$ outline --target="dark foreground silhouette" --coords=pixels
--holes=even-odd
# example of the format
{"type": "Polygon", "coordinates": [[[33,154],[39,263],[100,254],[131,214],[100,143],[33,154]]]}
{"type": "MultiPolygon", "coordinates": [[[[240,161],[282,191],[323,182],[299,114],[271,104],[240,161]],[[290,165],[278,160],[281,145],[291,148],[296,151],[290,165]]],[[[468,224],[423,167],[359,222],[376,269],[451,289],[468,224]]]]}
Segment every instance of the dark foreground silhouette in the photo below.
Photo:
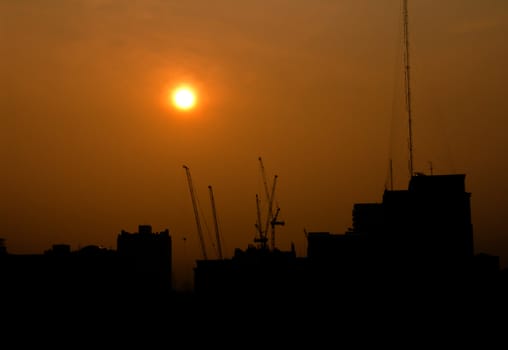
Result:
{"type": "Polygon", "coordinates": [[[177,340],[189,345],[201,342],[219,345],[237,342],[235,347],[266,345],[269,340],[298,345],[305,340],[315,346],[320,343],[337,345],[354,337],[355,344],[386,339],[389,344],[405,339],[405,348],[442,336],[466,341],[479,332],[489,331],[489,340],[504,335],[508,316],[508,269],[500,269],[498,257],[474,252],[469,193],[465,191],[463,175],[413,176],[406,191],[385,190],[382,203],[358,203],[353,207],[353,227],[345,233],[309,232],[307,236],[308,250],[306,257],[296,257],[294,250],[283,251],[267,246],[267,236],[254,240],[259,244],[236,250],[231,259],[196,260],[193,292],[174,291],[171,281],[172,244],[169,230],[154,233],[149,225],[139,225],[139,233],[119,232],[116,251],[91,245],[74,252],[66,245],[56,245],[41,255],[10,255],[3,243],[0,252],[0,272],[3,331],[6,336],[24,334],[15,340],[19,343],[44,339],[51,344],[71,342],[78,344],[92,340],[98,344],[108,339],[118,346],[131,346],[134,340],[166,346],[175,345],[177,340]]]}

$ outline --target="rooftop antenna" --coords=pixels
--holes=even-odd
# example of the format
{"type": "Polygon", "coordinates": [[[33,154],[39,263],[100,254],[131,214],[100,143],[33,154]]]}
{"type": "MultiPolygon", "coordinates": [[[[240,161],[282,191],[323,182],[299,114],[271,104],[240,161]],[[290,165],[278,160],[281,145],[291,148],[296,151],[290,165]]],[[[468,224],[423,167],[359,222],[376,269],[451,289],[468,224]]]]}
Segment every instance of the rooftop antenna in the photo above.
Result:
{"type": "Polygon", "coordinates": [[[412,123],[411,93],[410,84],[410,67],[409,44],[409,36],[408,13],[408,0],[403,0],[403,9],[404,23],[403,27],[404,37],[404,57],[405,79],[405,96],[408,119],[409,143],[409,171],[410,179],[413,175],[413,146],[412,123]]]}

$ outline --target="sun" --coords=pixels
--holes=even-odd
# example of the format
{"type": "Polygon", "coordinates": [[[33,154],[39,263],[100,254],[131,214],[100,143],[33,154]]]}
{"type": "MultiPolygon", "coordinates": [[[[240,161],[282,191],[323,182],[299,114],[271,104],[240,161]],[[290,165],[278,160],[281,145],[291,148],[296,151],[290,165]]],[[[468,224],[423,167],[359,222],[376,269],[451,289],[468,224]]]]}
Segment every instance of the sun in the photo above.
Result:
{"type": "Polygon", "coordinates": [[[179,109],[184,111],[193,109],[196,104],[196,100],[197,100],[195,91],[191,88],[186,86],[182,86],[175,89],[171,95],[171,99],[174,106],[179,109]]]}

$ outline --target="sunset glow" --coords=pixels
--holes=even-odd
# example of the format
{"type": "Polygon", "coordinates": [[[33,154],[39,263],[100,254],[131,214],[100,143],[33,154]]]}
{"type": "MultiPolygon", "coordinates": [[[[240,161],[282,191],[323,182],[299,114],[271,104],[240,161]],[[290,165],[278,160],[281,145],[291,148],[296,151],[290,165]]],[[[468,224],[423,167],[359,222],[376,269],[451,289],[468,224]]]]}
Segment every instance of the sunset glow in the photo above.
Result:
{"type": "MultiPolygon", "coordinates": [[[[280,250],[285,265],[287,256],[305,258],[309,254],[308,233],[348,234],[330,243],[342,247],[333,263],[358,265],[345,260],[346,253],[357,258],[363,274],[349,273],[355,282],[376,271],[390,274],[393,267],[412,274],[416,265],[440,267],[434,258],[453,263],[472,253],[488,254],[471,260],[483,271],[498,266],[508,278],[508,187],[508,103],[506,83],[508,79],[508,0],[464,1],[358,0],[330,1],[120,1],[104,0],[0,1],[1,62],[0,67],[0,147],[3,164],[0,210],[0,269],[4,277],[5,254],[43,254],[57,244],[71,260],[81,247],[117,248],[117,237],[125,230],[135,233],[139,225],[152,225],[154,233],[170,229],[172,255],[168,287],[194,294],[196,261],[204,260],[203,246],[209,251],[207,259],[224,259],[219,265],[232,266],[238,249],[262,247],[268,253],[280,250]],[[468,237],[455,249],[446,239],[457,237],[455,222],[444,225],[439,217],[427,223],[427,216],[441,208],[449,209],[441,215],[448,218],[469,207],[469,202],[454,210],[455,196],[420,206],[406,192],[414,174],[417,182],[450,175],[465,175],[465,184],[431,183],[417,193],[430,198],[437,191],[453,194],[465,186],[464,198],[471,196],[472,222],[460,222],[460,229],[468,228],[468,237]],[[385,257],[399,239],[408,243],[407,249],[397,251],[391,263],[367,265],[366,256],[385,257]],[[192,198],[183,164],[191,168],[196,198],[192,198]],[[407,218],[396,223],[383,218],[382,214],[406,213],[407,218]],[[359,248],[369,234],[377,239],[368,249],[359,248]],[[386,229],[386,238],[372,231],[386,229]],[[216,198],[212,200],[208,185],[213,186],[216,198]],[[410,225],[415,217],[423,221],[410,225]]],[[[2,280],[2,290],[18,285],[28,272],[37,279],[21,285],[43,303],[48,282],[67,289],[69,283],[40,275],[43,265],[12,274],[14,286],[2,280]]],[[[365,290],[344,280],[343,271],[332,274],[331,270],[316,277],[315,287],[294,282],[300,290],[316,291],[317,284],[346,286],[332,303],[339,307],[355,291],[365,290]]],[[[72,289],[96,290],[86,284],[88,274],[74,263],[56,273],[72,277],[72,289]]],[[[138,267],[116,268],[107,255],[108,266],[100,266],[101,279],[113,281],[112,270],[131,275],[138,267]]],[[[109,321],[109,311],[122,301],[110,288],[101,317],[109,321]]],[[[285,301],[267,287],[258,285],[257,274],[254,291],[266,290],[255,298],[285,301]]],[[[307,296],[296,300],[296,310],[320,308],[305,302],[319,301],[307,296]]],[[[34,298],[23,299],[19,317],[31,317],[25,310],[34,298]]],[[[403,297],[402,293],[375,294],[375,300],[403,297]]],[[[459,315],[476,309],[461,302],[459,315]]],[[[238,285],[221,274],[229,289],[238,285]]],[[[268,272],[279,282],[277,268],[268,272]]],[[[369,294],[368,309],[376,310],[369,294]]],[[[180,307],[184,312],[189,305],[186,300],[180,307]]],[[[273,311],[265,304],[259,311],[273,311]]],[[[309,320],[297,317],[302,326],[309,320]]],[[[143,297],[154,293],[142,289],[143,297]]],[[[480,295],[489,295],[482,285],[480,295]]],[[[421,282],[428,292],[433,288],[421,282]]]]}

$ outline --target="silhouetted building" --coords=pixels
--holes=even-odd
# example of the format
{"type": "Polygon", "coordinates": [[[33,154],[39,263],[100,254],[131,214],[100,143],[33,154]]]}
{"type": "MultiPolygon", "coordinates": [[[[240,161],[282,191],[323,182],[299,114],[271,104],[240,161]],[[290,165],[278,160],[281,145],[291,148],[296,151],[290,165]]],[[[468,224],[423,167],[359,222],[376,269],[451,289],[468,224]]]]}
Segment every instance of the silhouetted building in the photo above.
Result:
{"type": "Polygon", "coordinates": [[[76,303],[86,300],[101,298],[106,299],[113,297],[125,286],[124,282],[130,273],[128,265],[119,260],[115,251],[97,246],[88,246],[76,251],[71,251],[70,246],[66,244],[54,244],[51,249],[47,250],[42,254],[7,254],[1,258],[0,267],[2,279],[2,291],[11,296],[21,297],[22,296],[39,298],[48,303],[63,302],[63,300],[71,299],[76,303]]]}
{"type": "Polygon", "coordinates": [[[259,248],[251,245],[245,250],[237,248],[234,252],[234,256],[230,259],[204,260],[197,260],[194,272],[194,288],[196,293],[200,295],[215,295],[236,297],[241,296],[254,296],[259,300],[273,296],[287,295],[306,286],[306,267],[304,258],[297,258],[294,250],[288,251],[282,251],[278,249],[259,248]]]}
{"type": "Polygon", "coordinates": [[[55,244],[42,254],[0,254],[0,291],[5,297],[39,300],[44,304],[57,305],[65,308],[68,301],[77,304],[85,303],[99,305],[145,305],[149,296],[151,300],[160,300],[172,292],[171,277],[171,237],[168,230],[153,233],[149,225],[139,225],[139,233],[130,233],[123,231],[118,235],[118,250],[108,249],[95,245],[89,245],[75,251],[67,244],[55,244]]]}
{"type": "Polygon", "coordinates": [[[336,280],[338,287],[355,285],[363,288],[389,281],[397,284],[412,281],[422,282],[455,280],[471,276],[474,266],[479,263],[476,269],[495,271],[498,264],[494,259],[474,259],[473,240],[473,229],[471,219],[470,193],[465,190],[465,175],[461,174],[451,175],[415,175],[411,179],[407,190],[384,190],[382,203],[364,203],[354,204],[352,214],[353,227],[344,234],[331,234],[327,232],[309,232],[307,254],[317,280],[328,287],[336,280]]]}
{"type": "Polygon", "coordinates": [[[153,287],[157,287],[172,288],[172,240],[168,229],[160,232],[152,232],[152,227],[149,225],[139,225],[139,232],[132,233],[122,230],[117,237],[117,251],[120,257],[131,259],[134,266],[134,272],[132,276],[133,282],[139,283],[140,288],[148,290],[153,287]]]}
{"type": "Polygon", "coordinates": [[[352,231],[356,233],[367,234],[372,234],[379,231],[381,229],[383,222],[383,203],[358,203],[353,205],[352,218],[352,231]]]}
{"type": "Polygon", "coordinates": [[[441,271],[446,270],[457,272],[458,269],[469,268],[474,253],[473,246],[473,229],[471,219],[470,193],[465,191],[465,175],[461,174],[451,175],[418,175],[411,178],[408,191],[385,191],[383,198],[383,221],[381,233],[384,250],[403,259],[406,265],[417,268],[435,268],[441,271]]]}

